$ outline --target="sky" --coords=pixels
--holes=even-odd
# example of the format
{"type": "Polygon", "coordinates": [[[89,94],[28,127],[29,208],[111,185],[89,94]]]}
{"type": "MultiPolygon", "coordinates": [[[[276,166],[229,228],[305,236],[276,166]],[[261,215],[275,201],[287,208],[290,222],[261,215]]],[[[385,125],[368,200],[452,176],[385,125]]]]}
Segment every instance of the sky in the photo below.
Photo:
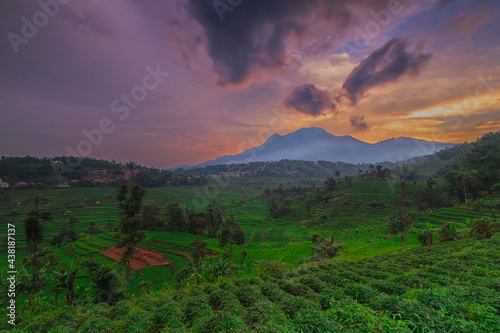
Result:
{"type": "Polygon", "coordinates": [[[402,136],[445,142],[473,141],[484,133],[500,130],[500,2],[493,0],[151,0],[40,0],[40,1],[0,1],[0,156],[85,156],[123,162],[131,161],[160,168],[199,163],[225,154],[235,154],[263,143],[273,134],[286,134],[304,127],[320,127],[335,135],[348,135],[371,143],[402,136]]]}

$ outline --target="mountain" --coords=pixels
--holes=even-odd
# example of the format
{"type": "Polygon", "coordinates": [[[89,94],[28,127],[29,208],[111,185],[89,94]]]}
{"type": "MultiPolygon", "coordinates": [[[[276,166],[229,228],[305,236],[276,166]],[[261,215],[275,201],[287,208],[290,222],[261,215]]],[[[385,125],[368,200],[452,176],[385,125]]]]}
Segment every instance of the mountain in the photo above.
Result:
{"type": "Polygon", "coordinates": [[[453,147],[457,144],[423,140],[406,137],[394,138],[373,144],[364,142],[349,136],[335,136],[320,128],[303,128],[295,132],[285,135],[273,134],[263,145],[246,150],[236,155],[227,155],[198,164],[194,167],[203,167],[211,165],[255,162],[278,161],[284,159],[314,161],[323,160],[333,162],[360,163],[374,163],[386,161],[394,162],[406,159],[430,154],[448,147],[453,147]]]}

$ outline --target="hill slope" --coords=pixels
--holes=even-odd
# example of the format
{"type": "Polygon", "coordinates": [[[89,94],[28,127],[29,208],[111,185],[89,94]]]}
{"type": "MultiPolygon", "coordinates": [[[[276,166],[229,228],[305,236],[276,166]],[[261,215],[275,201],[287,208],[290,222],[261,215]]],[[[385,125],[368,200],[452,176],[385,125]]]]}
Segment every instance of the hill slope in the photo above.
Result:
{"type": "MultiPolygon", "coordinates": [[[[215,283],[178,289],[168,289],[152,293],[145,292],[111,306],[102,303],[91,307],[82,305],[55,309],[46,304],[44,311],[29,313],[20,316],[14,331],[23,332],[279,332],[498,332],[500,328],[500,301],[498,297],[500,263],[498,257],[500,238],[496,236],[489,240],[478,241],[467,239],[375,257],[354,262],[330,264],[290,271],[278,264],[267,265],[266,272],[257,269],[255,278],[224,278],[215,283]]],[[[6,328],[5,320],[1,328],[6,328]]]]}

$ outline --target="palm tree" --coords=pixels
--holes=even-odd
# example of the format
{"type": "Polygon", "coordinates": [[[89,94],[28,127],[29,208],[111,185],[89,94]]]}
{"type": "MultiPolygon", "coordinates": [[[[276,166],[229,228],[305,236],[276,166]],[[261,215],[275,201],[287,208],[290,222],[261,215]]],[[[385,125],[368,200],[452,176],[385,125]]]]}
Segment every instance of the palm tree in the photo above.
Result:
{"type": "Polygon", "coordinates": [[[433,245],[433,233],[434,229],[430,223],[427,223],[426,229],[416,230],[416,237],[419,242],[420,242],[421,246],[429,246],[433,245]]]}
{"type": "Polygon", "coordinates": [[[194,278],[196,278],[196,283],[198,287],[200,285],[200,281],[203,276],[203,273],[205,269],[203,261],[201,260],[196,261],[191,259],[188,259],[187,267],[181,271],[181,278],[184,278],[189,277],[189,279],[194,278]]]}
{"type": "Polygon", "coordinates": [[[69,272],[67,271],[61,272],[54,270],[52,279],[54,280],[55,284],[54,293],[55,291],[55,304],[57,307],[57,298],[60,292],[65,292],[66,304],[69,305],[73,305],[75,297],[74,292],[74,284],[76,276],[78,270],[78,266],[74,271],[72,270],[73,262],[72,263],[69,272]]]}
{"type": "Polygon", "coordinates": [[[313,252],[322,257],[326,257],[333,258],[342,248],[347,245],[339,241],[334,241],[334,234],[329,238],[320,238],[319,235],[313,235],[313,242],[316,246],[312,247],[313,252]]]}
{"type": "Polygon", "coordinates": [[[211,282],[215,282],[219,277],[224,276],[229,276],[233,273],[234,269],[232,262],[229,258],[225,257],[212,257],[206,262],[204,262],[204,269],[207,275],[207,279],[211,282]]]}
{"type": "Polygon", "coordinates": [[[16,277],[17,285],[16,283],[17,294],[21,293],[25,294],[28,298],[28,305],[26,309],[30,309],[33,304],[36,295],[44,289],[47,283],[48,279],[46,272],[48,265],[48,263],[38,271],[33,274],[29,274],[24,265],[17,273],[16,277]]]}
{"type": "Polygon", "coordinates": [[[456,226],[457,225],[453,222],[449,222],[444,224],[440,230],[441,241],[454,241],[458,239],[458,234],[456,226]]]}
{"type": "Polygon", "coordinates": [[[58,302],[58,295],[62,292],[66,290],[67,283],[68,279],[68,273],[66,270],[63,274],[63,272],[59,272],[54,270],[53,273],[53,279],[55,283],[54,291],[55,295],[55,305],[57,308],[58,302]]]}

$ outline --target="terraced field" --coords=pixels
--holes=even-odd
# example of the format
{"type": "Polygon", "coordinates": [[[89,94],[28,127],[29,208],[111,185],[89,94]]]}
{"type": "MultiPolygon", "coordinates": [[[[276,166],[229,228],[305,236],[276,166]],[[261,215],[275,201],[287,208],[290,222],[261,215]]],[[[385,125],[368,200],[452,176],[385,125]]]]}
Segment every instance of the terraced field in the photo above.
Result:
{"type": "MultiPolygon", "coordinates": [[[[394,183],[366,182],[355,182],[353,187],[338,191],[335,198],[326,203],[311,205],[309,215],[305,201],[297,199],[291,207],[291,213],[281,218],[275,219],[269,217],[267,203],[260,195],[264,187],[272,187],[285,182],[283,178],[253,181],[249,179],[239,180],[234,184],[219,190],[218,196],[212,198],[225,215],[235,214],[235,220],[247,233],[247,242],[243,247],[233,246],[234,261],[248,274],[252,274],[252,263],[264,259],[278,259],[296,268],[307,263],[303,260],[311,256],[311,234],[318,234],[325,237],[333,236],[347,245],[335,260],[340,261],[351,261],[366,257],[401,250],[403,241],[400,237],[383,238],[388,234],[387,217],[399,209],[398,194],[394,192],[394,183]],[[306,220],[314,221],[313,225],[307,225],[306,220]]],[[[35,193],[41,197],[40,209],[52,211],[54,219],[44,226],[45,240],[49,239],[67,225],[69,217],[76,216],[80,221],[75,227],[80,234],[93,222],[109,231],[115,226],[119,216],[115,194],[116,188],[81,188],[61,190],[43,190],[35,193]]],[[[148,232],[148,238],[139,245],[164,253],[172,262],[167,266],[145,267],[134,274],[131,285],[132,291],[139,280],[151,280],[156,288],[175,282],[173,278],[177,272],[186,266],[187,259],[196,249],[189,244],[196,236],[184,233],[148,232]]],[[[113,231],[85,237],[56,250],[55,253],[61,267],[68,267],[90,256],[100,262],[112,264],[120,270],[125,268],[98,252],[116,244],[113,231]]],[[[1,232],[6,233],[6,222],[10,221],[18,226],[18,260],[26,255],[22,250],[24,246],[22,220],[27,212],[34,209],[34,192],[11,190],[8,201],[0,201],[1,232]]],[[[147,188],[146,204],[155,203],[163,210],[169,202],[178,201],[189,207],[196,208],[196,196],[205,192],[205,188],[147,188]]],[[[467,218],[472,219],[488,215],[488,211],[473,211],[464,206],[439,209],[421,219],[420,224],[429,223],[441,225],[447,222],[462,222],[467,218]]],[[[230,248],[219,249],[217,239],[208,239],[208,251],[213,254],[227,252],[230,248]]],[[[82,285],[89,283],[83,269],[78,274],[78,282],[82,285]]],[[[408,248],[419,246],[417,240],[409,234],[408,248]]]]}

